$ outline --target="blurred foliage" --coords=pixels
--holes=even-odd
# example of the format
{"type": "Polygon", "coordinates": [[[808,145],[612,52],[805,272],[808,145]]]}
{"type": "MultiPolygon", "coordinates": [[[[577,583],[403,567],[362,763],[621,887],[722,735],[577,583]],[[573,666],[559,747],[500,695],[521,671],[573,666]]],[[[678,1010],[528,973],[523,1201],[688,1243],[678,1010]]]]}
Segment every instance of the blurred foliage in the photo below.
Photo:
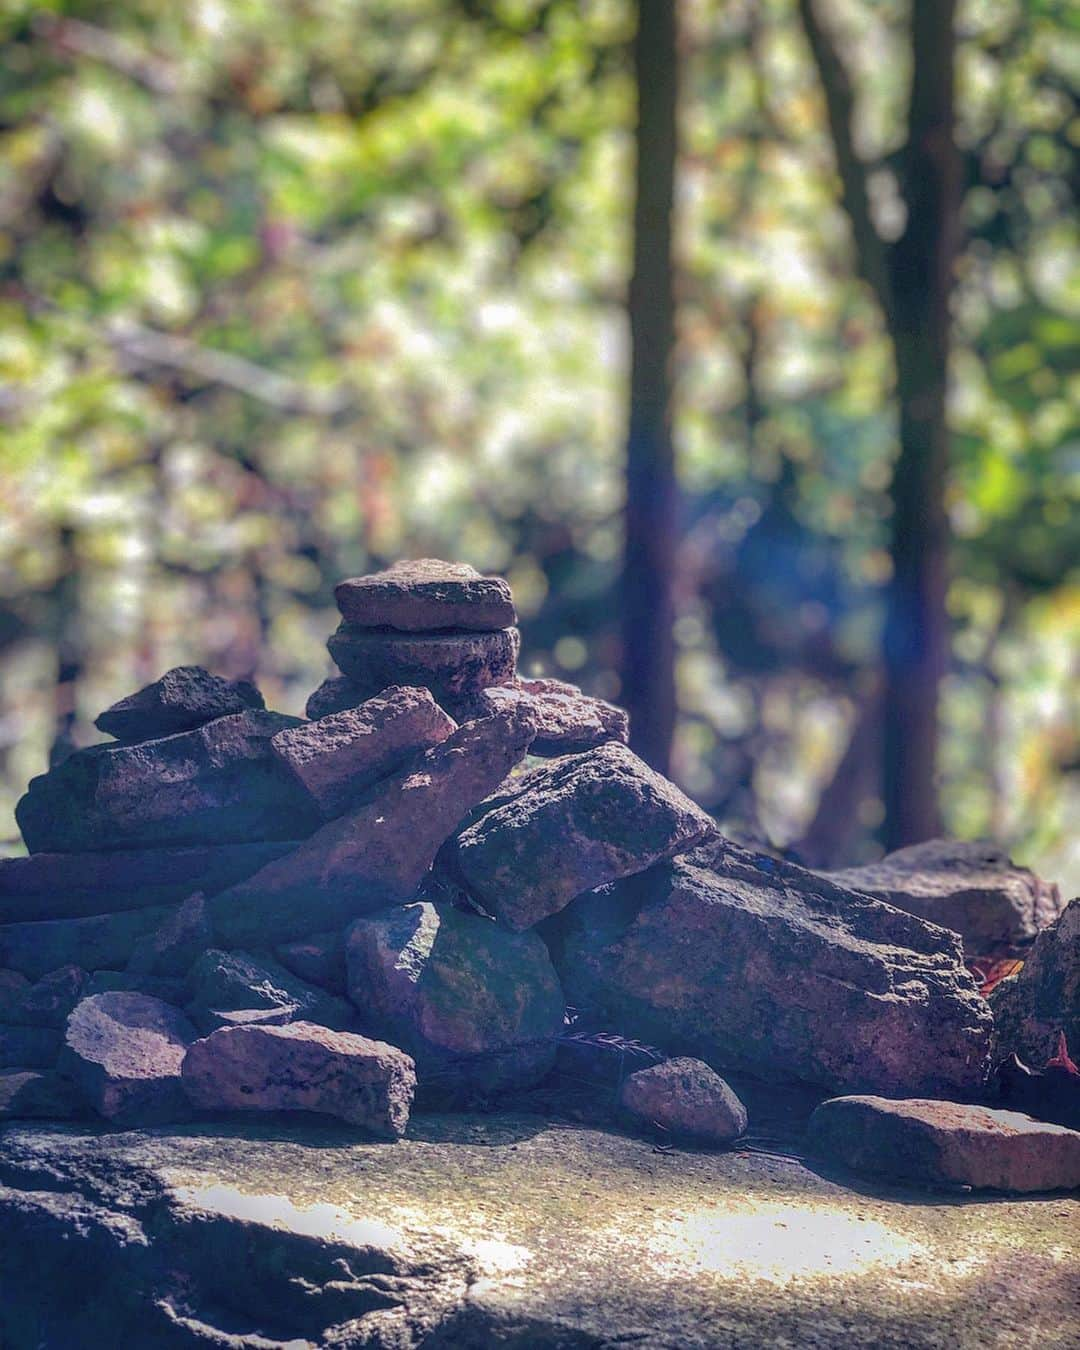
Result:
{"type": "MultiPolygon", "coordinates": [[[[80,649],[77,735],[88,741],[99,708],[180,660],[256,677],[272,705],[294,712],[328,668],[333,581],[403,555],[457,556],[511,578],[525,627],[525,670],[554,672],[617,699],[614,599],[619,550],[633,92],[626,49],[634,17],[628,0],[126,0],[40,5],[0,0],[0,646],[0,805],[5,821],[28,776],[43,769],[53,731],[57,647],[80,649]]],[[[874,690],[894,423],[889,350],[872,297],[855,278],[819,93],[792,0],[682,0],[685,67],[679,206],[680,338],[676,432],[687,499],[680,604],[680,778],[717,814],[756,818],[780,841],[800,838],[874,690]]],[[[960,138],[968,174],[953,397],[954,665],[945,696],[944,804],[957,834],[997,833],[1047,870],[1080,884],[1080,843],[1067,824],[1080,805],[1080,252],[1074,207],[1080,171],[1080,25],[1068,0],[968,0],[961,17],[960,138]]],[[[902,229],[893,167],[906,88],[902,6],[893,0],[835,0],[830,12],[857,80],[859,153],[874,163],[874,207],[883,233],[902,229]]],[[[849,856],[867,847],[881,807],[870,795],[858,805],[849,856]]]]}

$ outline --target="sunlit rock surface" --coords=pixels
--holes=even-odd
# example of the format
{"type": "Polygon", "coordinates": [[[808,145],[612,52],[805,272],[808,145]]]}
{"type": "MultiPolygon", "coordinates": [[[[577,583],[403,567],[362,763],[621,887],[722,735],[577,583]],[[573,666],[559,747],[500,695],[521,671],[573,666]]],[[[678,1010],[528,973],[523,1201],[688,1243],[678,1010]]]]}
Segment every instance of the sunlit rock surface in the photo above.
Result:
{"type": "Polygon", "coordinates": [[[520,1115],[416,1117],[405,1140],[393,1145],[357,1142],[347,1130],[322,1125],[211,1126],[96,1136],[79,1127],[9,1127],[0,1138],[0,1341],[7,1350],[84,1350],[112,1343],[155,1347],[378,1347],[473,1350],[483,1347],[608,1347],[625,1343],[672,1350],[725,1346],[945,1347],[1067,1345],[1080,1338],[1080,1308],[1075,1301],[1080,1200],[987,1202],[867,1184],[853,1190],[788,1158],[751,1153],[657,1152],[651,1142],[520,1115]]]}

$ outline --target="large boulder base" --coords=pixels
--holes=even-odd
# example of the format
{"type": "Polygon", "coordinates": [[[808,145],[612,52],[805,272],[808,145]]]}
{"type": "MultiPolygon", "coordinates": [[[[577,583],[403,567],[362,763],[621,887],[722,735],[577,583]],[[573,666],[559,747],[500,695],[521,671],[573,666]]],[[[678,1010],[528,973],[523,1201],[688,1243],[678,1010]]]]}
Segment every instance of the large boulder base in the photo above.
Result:
{"type": "Polygon", "coordinates": [[[1005,851],[990,843],[936,839],[897,850],[879,862],[830,874],[837,884],[871,895],[905,911],[961,934],[968,954],[986,953],[998,947],[1028,941],[1060,914],[1062,905],[1059,888],[1040,879],[1028,869],[1014,864],[1005,851]]]}
{"type": "Polygon", "coordinates": [[[1080,898],[1072,900],[1056,923],[1041,932],[1033,945],[1021,970],[1000,983],[990,994],[1000,1052],[1014,1053],[1027,1065],[1039,1069],[1058,1052],[1058,1036],[1063,1034],[1074,1059],[1080,1056],[1080,902],[1080,898]]]}
{"type": "Polygon", "coordinates": [[[517,620],[510,588],[504,578],[482,575],[468,564],[455,564],[433,559],[401,561],[382,572],[341,581],[335,588],[335,598],[343,618],[357,626],[393,629],[412,632],[445,629],[493,631],[513,626],[517,620]]]}
{"type": "Polygon", "coordinates": [[[334,1116],[381,1137],[396,1138],[405,1132],[415,1086],[414,1062],[397,1047],[353,1033],[335,1031],[312,1023],[296,1022],[283,1026],[240,1026],[223,1028],[192,1044],[183,1063],[183,1084],[192,1104],[206,1111],[303,1111],[334,1116]]]}
{"type": "Polygon", "coordinates": [[[268,957],[257,957],[246,952],[209,949],[196,960],[188,975],[191,997],[185,1008],[186,1013],[205,1035],[223,1024],[222,1014],[261,1010],[281,1013],[284,1021],[314,1022],[336,1029],[348,1029],[356,1020],[348,1003],[297,978],[268,957]]]}
{"type": "Polygon", "coordinates": [[[275,841],[105,852],[36,853],[23,857],[0,859],[0,924],[80,917],[165,904],[183,899],[195,890],[211,895],[245,878],[296,846],[294,841],[275,841]]]}
{"type": "Polygon", "coordinates": [[[365,699],[392,685],[428,687],[440,703],[450,702],[513,678],[521,639],[516,628],[480,633],[463,632],[407,634],[365,629],[343,622],[326,643],[336,664],[358,688],[365,699]]]}
{"type": "Polygon", "coordinates": [[[150,1350],[366,1346],[370,1350],[648,1346],[650,1350],[689,1350],[784,1345],[829,1350],[940,1350],[944,1347],[1066,1346],[1080,1341],[1074,1265],[1080,1200],[1066,1195],[1044,1204],[1002,1197],[993,1204],[947,1204],[912,1187],[845,1187],[794,1160],[750,1152],[656,1151],[654,1141],[515,1113],[417,1116],[408,1135],[391,1147],[322,1122],[241,1120],[163,1131],[102,1134],[65,1127],[9,1126],[0,1136],[0,1342],[12,1349],[91,1350],[118,1344],[150,1350]]]}
{"type": "Polygon", "coordinates": [[[618,1031],[674,1053],[697,1055],[713,1066],[813,1084],[835,1091],[908,1095],[978,1093],[988,1074],[992,1024],[988,1008],[963,965],[957,936],[796,867],[740,849],[724,840],[683,859],[582,897],[569,910],[555,942],[556,962],[569,1003],[618,1031]]]}
{"type": "Polygon", "coordinates": [[[403,766],[409,759],[447,739],[457,724],[435,702],[429,690],[394,686],[357,707],[279,732],[270,742],[274,751],[309,792],[326,820],[335,818],[357,802],[364,789],[403,766]]]}
{"type": "Polygon", "coordinates": [[[563,909],[578,893],[645,869],[658,861],[691,848],[714,830],[713,821],[671,783],[652,770],[624,745],[610,742],[593,751],[566,757],[523,777],[519,790],[511,783],[500,802],[459,834],[456,864],[469,891],[497,918],[520,931],[563,909]]]}
{"type": "Polygon", "coordinates": [[[164,737],[195,728],[217,718],[250,710],[262,710],[265,706],[261,693],[249,681],[233,681],[212,674],[198,665],[172,668],[154,682],[117,702],[100,714],[94,723],[98,729],[124,742],[136,742],[164,737]]]}
{"type": "Polygon", "coordinates": [[[1017,1192],[1033,1192],[1080,1187],[1080,1133],[1015,1112],[937,1100],[891,1100],[873,1096],[848,1096],[824,1101],[811,1116],[806,1141],[812,1153],[860,1172],[881,1175],[927,1185],[949,1185],[1017,1192]]]}
{"type": "Polygon", "coordinates": [[[703,1061],[688,1057],[676,1057],[630,1074],[623,1083],[619,1095],[620,1106],[641,1122],[658,1130],[669,1139],[689,1138],[714,1146],[727,1145],[744,1133],[747,1126],[747,1111],[733,1089],[703,1061]]]}
{"type": "Polygon", "coordinates": [[[610,741],[627,742],[629,737],[629,718],[625,710],[603,700],[586,695],[575,685],[555,679],[527,679],[519,676],[507,684],[493,686],[452,706],[450,710],[459,722],[487,715],[500,707],[527,705],[537,715],[538,734],[529,750],[532,755],[551,757],[581,752],[610,741]]]}
{"type": "Polygon", "coordinates": [[[517,934],[484,917],[423,901],[360,918],[347,930],[346,949],[350,994],[364,1028],[405,1047],[416,1061],[419,1080],[428,1097],[449,1099],[490,1094],[536,1081],[552,1066],[565,1012],[562,990],[543,942],[534,933],[517,934]]]}
{"type": "Polygon", "coordinates": [[[112,992],[86,997],[68,1018],[60,1067],[77,1084],[83,1096],[103,1118],[123,1127],[167,1123],[188,1118],[190,1112],[180,1084],[180,1069],[188,1046],[198,1033],[181,1011],[151,996],[134,993],[112,992]]]}
{"type": "Polygon", "coordinates": [[[191,731],[134,745],[104,744],[77,751],[48,773],[33,779],[15,810],[28,850],[69,852],[143,848],[148,845],[203,845],[303,838],[318,824],[319,816],[309,796],[271,750],[270,740],[277,732],[298,724],[298,719],[263,711],[251,711],[217,719],[191,731]]]}
{"type": "Polygon", "coordinates": [[[524,715],[508,712],[463,727],[423,755],[413,766],[375,785],[364,804],[324,826],[294,852],[208,902],[215,936],[222,947],[275,945],[348,922],[359,915],[411,900],[441,845],[457,827],[465,814],[497,786],[524,756],[536,728],[524,715]]]}

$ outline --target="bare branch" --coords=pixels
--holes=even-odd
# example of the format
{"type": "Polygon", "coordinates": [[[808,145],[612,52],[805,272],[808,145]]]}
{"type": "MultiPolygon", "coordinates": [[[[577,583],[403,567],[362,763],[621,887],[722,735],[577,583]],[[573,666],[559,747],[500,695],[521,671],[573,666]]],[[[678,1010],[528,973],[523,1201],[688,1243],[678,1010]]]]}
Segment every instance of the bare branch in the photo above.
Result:
{"type": "Polygon", "coordinates": [[[867,168],[855,150],[853,132],[855,101],[852,83],[833,37],[819,19],[815,0],[798,0],[798,9],[825,97],[826,110],[841,187],[841,200],[852,229],[859,275],[869,284],[887,314],[891,303],[888,264],[888,246],[878,233],[872,218],[867,168]]]}

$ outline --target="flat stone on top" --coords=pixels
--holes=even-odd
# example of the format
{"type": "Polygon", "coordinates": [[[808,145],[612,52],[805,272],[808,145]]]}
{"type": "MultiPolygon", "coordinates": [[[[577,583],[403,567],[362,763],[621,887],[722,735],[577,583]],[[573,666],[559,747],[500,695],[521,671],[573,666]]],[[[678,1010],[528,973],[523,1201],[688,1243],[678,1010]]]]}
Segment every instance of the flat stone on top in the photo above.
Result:
{"type": "Polygon", "coordinates": [[[391,685],[427,687],[441,703],[464,697],[513,678],[521,639],[516,627],[483,632],[404,633],[365,629],[344,620],[326,644],[335,662],[344,671],[363,698],[372,697],[391,685]]]}
{"type": "Polygon", "coordinates": [[[406,631],[425,631],[448,628],[482,631],[500,630],[517,623],[510,587],[502,578],[482,575],[469,565],[430,559],[401,561],[382,572],[339,582],[334,591],[340,612],[348,622],[365,627],[388,627],[406,631]]]}

